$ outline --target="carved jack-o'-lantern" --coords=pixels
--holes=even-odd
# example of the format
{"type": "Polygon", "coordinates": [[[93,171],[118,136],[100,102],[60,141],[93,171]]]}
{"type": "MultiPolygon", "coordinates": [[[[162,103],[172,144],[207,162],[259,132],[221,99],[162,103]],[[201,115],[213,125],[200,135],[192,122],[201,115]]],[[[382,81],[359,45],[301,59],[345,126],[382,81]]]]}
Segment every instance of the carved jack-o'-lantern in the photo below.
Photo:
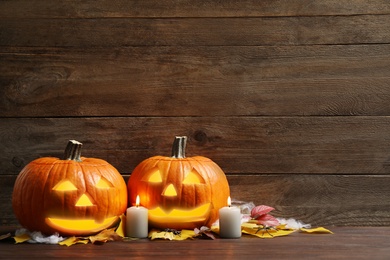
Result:
{"type": "Polygon", "coordinates": [[[118,171],[106,161],[100,159],[79,157],[82,144],[73,140],[68,143],[65,153],[65,160],[51,157],[37,159],[29,163],[19,174],[15,183],[12,200],[14,212],[21,225],[32,231],[40,231],[46,234],[57,232],[63,235],[88,235],[98,232],[115,224],[127,208],[127,189],[125,181],[118,171]]]}
{"type": "Polygon", "coordinates": [[[186,137],[176,137],[173,146],[172,153],[172,157],[156,156],[146,159],[137,166],[132,173],[128,182],[128,187],[129,201],[134,204],[138,195],[143,206],[149,209],[149,226],[163,229],[167,228],[180,229],[192,229],[196,227],[209,226],[218,219],[218,210],[225,206],[229,193],[229,186],[225,175],[221,168],[211,160],[205,157],[199,156],[185,158],[185,154],[186,137]]]}

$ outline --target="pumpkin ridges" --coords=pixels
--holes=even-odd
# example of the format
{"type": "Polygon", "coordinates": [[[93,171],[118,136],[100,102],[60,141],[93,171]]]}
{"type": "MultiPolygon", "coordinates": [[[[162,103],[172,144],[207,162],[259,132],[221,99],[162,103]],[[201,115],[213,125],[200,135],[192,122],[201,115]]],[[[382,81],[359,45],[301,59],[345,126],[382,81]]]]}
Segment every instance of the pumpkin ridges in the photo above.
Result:
{"type": "Polygon", "coordinates": [[[136,196],[139,195],[141,204],[142,205],[144,206],[148,204],[148,201],[152,195],[154,193],[149,190],[149,186],[146,186],[147,190],[143,192],[142,193],[138,191],[141,187],[139,186],[144,186],[145,185],[136,186],[132,185],[131,179],[139,178],[142,179],[142,178],[141,174],[144,172],[148,172],[157,167],[158,169],[158,164],[161,159],[160,156],[154,156],[143,161],[138,165],[136,167],[131,174],[129,181],[127,185],[129,191],[130,190],[134,192],[128,192],[129,196],[129,205],[135,205],[136,196]],[[148,194],[150,197],[149,197],[144,194],[148,194]]]}
{"type": "MultiPolygon", "coordinates": [[[[31,217],[33,211],[35,211],[35,207],[41,207],[44,202],[43,198],[39,196],[42,192],[44,188],[41,184],[35,180],[40,179],[42,170],[38,172],[34,172],[35,163],[33,160],[33,163],[25,166],[22,170],[17,179],[15,183],[15,188],[13,194],[13,205],[16,204],[14,207],[14,212],[17,217],[23,226],[36,226],[35,222],[39,222],[43,218],[44,210],[38,210],[35,218],[31,217]],[[33,201],[33,203],[29,203],[29,201],[33,201]]],[[[52,170],[53,165],[45,164],[45,167],[51,167],[47,170],[52,170]]]]}
{"type": "MultiPolygon", "coordinates": [[[[31,188],[30,185],[26,185],[28,184],[26,180],[28,176],[25,174],[19,174],[15,182],[15,184],[19,184],[20,185],[16,185],[17,189],[14,189],[12,199],[12,203],[17,205],[18,206],[14,209],[14,213],[17,217],[20,216],[28,215],[28,211],[29,207],[25,207],[23,198],[20,198],[25,194],[24,192],[29,190],[31,188]]],[[[22,170],[22,172],[27,172],[30,170],[29,167],[25,166],[22,170]]]]}
{"type": "MultiPolygon", "coordinates": [[[[187,189],[191,186],[190,190],[193,194],[187,194],[187,196],[184,201],[187,202],[187,205],[182,205],[185,207],[191,206],[192,207],[199,205],[198,201],[204,201],[204,199],[198,197],[198,193],[203,193],[198,191],[201,187],[205,186],[207,185],[199,184],[186,184],[187,188],[187,189]],[[187,201],[189,196],[191,200],[190,204],[187,201]]],[[[185,170],[184,166],[181,170],[181,173],[183,173],[181,182],[185,179],[188,174],[193,170],[198,171],[195,166],[193,162],[194,162],[192,158],[186,158],[186,160],[185,161],[181,160],[182,164],[186,163],[188,165],[185,170]]],[[[180,185],[184,187],[185,184],[180,185]]],[[[198,167],[201,165],[195,165],[198,167]]]]}
{"type": "MultiPolygon", "coordinates": [[[[71,196],[73,201],[77,200],[83,194],[87,195],[89,199],[95,198],[95,194],[91,195],[89,185],[90,181],[89,179],[92,173],[88,164],[86,164],[82,161],[78,162],[77,160],[71,160],[69,163],[72,170],[67,170],[67,178],[74,179],[75,174],[77,173],[77,180],[81,181],[81,183],[78,183],[78,186],[83,188],[83,190],[78,189],[76,195],[71,196]]],[[[78,214],[74,215],[78,218],[84,218],[89,215],[94,214],[97,212],[94,206],[88,207],[84,206],[80,206],[76,212],[78,214]]],[[[91,201],[95,206],[97,201],[94,199],[91,201]]]]}
{"type": "MultiPolygon", "coordinates": [[[[182,198],[186,198],[185,200],[181,200],[180,206],[184,208],[188,208],[189,206],[196,205],[197,198],[196,196],[197,194],[195,184],[187,184],[186,190],[181,187],[185,184],[182,184],[182,183],[186,176],[185,174],[182,174],[181,185],[179,184],[181,190],[180,197],[182,198]],[[187,191],[188,189],[188,192],[184,193],[183,190],[187,191]],[[189,186],[192,185],[190,189],[189,186]],[[187,198],[189,197],[190,199],[187,198]]],[[[187,173],[188,176],[189,172],[194,168],[189,160],[183,161],[184,160],[179,160],[179,162],[181,166],[180,173],[188,172],[187,173]],[[189,165],[188,169],[184,169],[186,168],[184,164],[185,162],[187,163],[188,161],[189,165]]]]}
{"type": "MultiPolygon", "coordinates": [[[[89,186],[85,188],[92,197],[91,191],[93,191],[94,192],[93,197],[97,197],[97,193],[103,193],[104,195],[98,197],[100,198],[98,204],[99,204],[96,209],[92,209],[96,212],[96,218],[98,222],[102,222],[107,216],[108,218],[109,200],[108,202],[109,199],[107,195],[106,190],[99,190],[95,188],[90,188],[89,186]]],[[[93,170],[95,170],[99,173],[100,177],[101,178],[107,174],[106,170],[103,174],[98,168],[94,167],[88,167],[90,172],[93,170]]],[[[96,179],[93,179],[93,183],[96,185],[97,182],[96,179]]],[[[90,177],[88,178],[92,178],[91,174],[87,175],[84,175],[90,177]]],[[[88,183],[90,183],[90,180],[88,180],[88,183]]],[[[97,205],[97,202],[94,204],[97,205]]],[[[114,200],[112,203],[114,204],[114,200]]]]}
{"type": "MultiPolygon", "coordinates": [[[[208,165],[207,169],[204,169],[208,176],[212,186],[218,184],[222,184],[221,180],[225,180],[226,186],[226,187],[217,190],[213,189],[210,190],[211,194],[210,196],[216,198],[213,205],[213,209],[211,209],[211,213],[208,222],[207,220],[207,225],[210,225],[217,220],[218,216],[218,209],[221,208],[226,205],[224,201],[230,194],[230,190],[228,182],[226,176],[220,167],[214,162],[210,160],[210,164],[208,165]]],[[[195,160],[204,159],[197,156],[193,159],[195,160]]],[[[199,164],[202,165],[203,168],[203,164],[199,164]]]]}
{"type": "MultiPolygon", "coordinates": [[[[171,185],[170,180],[169,181],[166,177],[162,176],[162,192],[164,192],[166,186],[167,187],[170,183],[171,185]]],[[[161,172],[161,169],[160,172],[164,173],[168,170],[165,169],[170,169],[172,164],[172,160],[168,161],[168,164],[163,164],[164,168],[161,172]]],[[[171,204],[170,202],[165,199],[163,199],[163,206],[166,207],[170,208],[169,204],[171,204]]],[[[177,183],[174,183],[174,187],[176,184],[177,183]]],[[[158,165],[160,165],[159,163],[158,165]]],[[[160,170],[160,167],[159,168],[160,170]]],[[[160,196],[161,198],[161,195],[160,196]]]]}
{"type": "MultiPolygon", "coordinates": [[[[103,197],[99,202],[99,210],[97,214],[99,215],[98,219],[103,219],[108,216],[109,205],[110,203],[108,196],[101,196],[103,197]]],[[[112,182],[111,178],[107,178],[108,171],[106,171],[103,173],[97,168],[95,169],[100,173],[100,178],[103,178],[103,176],[106,176],[106,179],[111,182],[112,182]]],[[[100,191],[102,192],[106,194],[106,190],[104,191],[100,191]]],[[[115,201],[110,202],[113,203],[115,203],[115,201]]],[[[96,192],[94,189],[95,193],[97,193],[96,192]]],[[[95,182],[97,181],[95,180],[94,180],[95,182]]],[[[96,196],[95,194],[93,195],[96,196]]],[[[127,201],[126,204],[127,206],[127,201]]],[[[116,193],[115,195],[117,195],[116,193]]]]}
{"type": "MultiPolygon", "coordinates": [[[[114,214],[119,215],[127,209],[127,186],[122,176],[115,168],[107,168],[103,169],[97,168],[96,169],[99,173],[101,177],[102,178],[106,178],[111,184],[113,183],[117,183],[120,179],[122,180],[119,185],[120,185],[119,189],[115,190],[116,194],[115,195],[116,198],[120,198],[124,197],[126,201],[115,199],[117,200],[111,201],[109,200],[108,196],[104,196],[102,197],[106,199],[104,216],[110,217],[109,216],[109,207],[110,205],[115,204],[118,209],[118,212],[114,214]]],[[[105,190],[104,193],[108,193],[108,190],[105,190]]]]}
{"type": "Polygon", "coordinates": [[[42,195],[43,204],[41,209],[42,215],[37,222],[32,230],[38,230],[42,232],[47,234],[56,232],[46,225],[42,225],[42,223],[45,223],[45,219],[47,215],[58,214],[58,212],[63,212],[64,210],[62,205],[65,205],[65,198],[60,196],[53,188],[58,182],[66,177],[64,173],[67,172],[68,164],[64,165],[58,159],[52,163],[53,167],[49,170],[45,172],[41,171],[46,177],[44,181],[40,181],[43,188],[42,195]],[[50,199],[46,199],[45,200],[46,196],[54,196],[58,199],[54,202],[50,199]]]}
{"type": "MultiPolygon", "coordinates": [[[[37,210],[32,207],[29,215],[35,215],[35,219],[33,224],[31,226],[38,230],[39,226],[39,223],[44,221],[45,216],[48,212],[45,210],[47,202],[45,199],[45,195],[49,192],[46,187],[48,182],[50,186],[51,184],[49,176],[51,172],[54,172],[59,166],[59,164],[55,163],[57,161],[52,161],[55,162],[51,165],[46,163],[45,167],[39,167],[40,170],[36,172],[34,170],[36,166],[31,168],[33,175],[29,174],[29,178],[33,178],[38,180],[34,186],[32,193],[32,198],[30,199],[34,202],[35,200],[39,206],[39,213],[32,214],[37,210]]],[[[30,203],[33,207],[37,207],[36,203],[30,203]]],[[[42,232],[48,232],[48,230],[42,230],[42,232]]],[[[27,200],[28,202],[28,198],[24,198],[27,200]]],[[[40,158],[43,160],[45,158],[40,158]]]]}
{"type": "Polygon", "coordinates": [[[67,177],[65,174],[68,170],[69,164],[64,164],[58,159],[53,162],[53,166],[46,172],[42,172],[46,176],[45,181],[41,181],[44,191],[40,194],[42,194],[42,201],[44,202],[42,208],[42,215],[39,220],[39,221],[36,225],[35,229],[47,234],[57,232],[47,225],[41,226],[41,223],[45,223],[45,219],[47,215],[56,213],[59,211],[64,212],[64,207],[59,208],[61,205],[65,205],[65,197],[60,197],[59,201],[54,202],[51,200],[44,199],[48,196],[59,196],[57,192],[52,189],[58,182],[58,180],[61,180],[67,177]]]}

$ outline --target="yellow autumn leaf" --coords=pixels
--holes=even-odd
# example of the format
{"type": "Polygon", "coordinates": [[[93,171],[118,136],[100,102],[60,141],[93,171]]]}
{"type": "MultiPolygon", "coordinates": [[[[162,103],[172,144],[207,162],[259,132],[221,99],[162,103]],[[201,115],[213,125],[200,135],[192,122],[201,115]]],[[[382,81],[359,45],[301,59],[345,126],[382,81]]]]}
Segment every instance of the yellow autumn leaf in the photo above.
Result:
{"type": "Polygon", "coordinates": [[[125,227],[124,223],[126,222],[126,217],[125,215],[121,215],[120,217],[120,221],[117,230],[116,228],[116,232],[119,236],[124,237],[125,237],[125,227]]]}
{"type": "Polygon", "coordinates": [[[115,231],[113,227],[112,229],[108,229],[104,230],[97,234],[93,236],[85,237],[78,237],[72,236],[61,242],[59,242],[59,245],[63,245],[70,246],[76,244],[88,244],[89,242],[94,243],[101,242],[99,243],[104,243],[108,241],[112,241],[121,240],[122,238],[115,231]]]}
{"type": "Polygon", "coordinates": [[[321,227],[316,227],[318,228],[305,229],[307,228],[301,228],[300,231],[307,233],[316,233],[329,234],[333,234],[333,232],[325,228],[321,227]]]}
{"type": "Polygon", "coordinates": [[[194,231],[195,230],[182,230],[180,235],[179,238],[176,234],[175,239],[176,240],[182,240],[189,239],[193,239],[196,235],[194,231]]]}
{"type": "Polygon", "coordinates": [[[83,239],[73,236],[71,237],[70,237],[58,243],[60,245],[64,245],[68,246],[68,247],[73,245],[76,244],[88,244],[89,242],[89,240],[87,239],[83,239]]]}
{"type": "Polygon", "coordinates": [[[16,244],[25,242],[31,239],[31,237],[26,233],[16,236],[13,237],[15,241],[16,244]]]}
{"type": "Polygon", "coordinates": [[[195,232],[192,230],[183,230],[179,233],[181,234],[175,234],[172,232],[155,230],[151,230],[148,235],[148,237],[152,240],[158,239],[173,240],[185,240],[190,238],[191,239],[196,236],[195,232]]]}
{"type": "Polygon", "coordinates": [[[102,231],[96,235],[92,236],[89,236],[89,240],[93,243],[99,242],[104,243],[108,241],[117,241],[123,239],[115,232],[114,228],[110,228],[112,229],[106,229],[102,231]]]}
{"type": "Polygon", "coordinates": [[[279,225],[275,227],[278,229],[289,229],[291,228],[286,228],[287,224],[279,224],[279,225]]]}
{"type": "Polygon", "coordinates": [[[263,227],[253,223],[243,223],[242,226],[242,232],[245,234],[256,236],[260,238],[272,238],[280,236],[286,236],[296,231],[296,230],[291,229],[287,229],[271,228],[263,228],[263,227]]]}
{"type": "Polygon", "coordinates": [[[219,234],[219,226],[211,226],[210,230],[215,233],[218,234],[219,234]]]}

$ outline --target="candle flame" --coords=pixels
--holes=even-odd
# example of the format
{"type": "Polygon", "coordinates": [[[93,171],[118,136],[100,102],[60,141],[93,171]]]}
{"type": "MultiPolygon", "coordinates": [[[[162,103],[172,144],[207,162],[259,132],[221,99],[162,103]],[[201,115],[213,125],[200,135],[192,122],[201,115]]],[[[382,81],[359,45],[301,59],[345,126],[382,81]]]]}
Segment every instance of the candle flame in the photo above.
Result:
{"type": "Polygon", "coordinates": [[[227,203],[230,208],[231,205],[231,200],[230,196],[228,196],[227,203]]]}
{"type": "Polygon", "coordinates": [[[140,199],[139,195],[137,195],[136,200],[136,206],[138,207],[140,204],[140,199]]]}

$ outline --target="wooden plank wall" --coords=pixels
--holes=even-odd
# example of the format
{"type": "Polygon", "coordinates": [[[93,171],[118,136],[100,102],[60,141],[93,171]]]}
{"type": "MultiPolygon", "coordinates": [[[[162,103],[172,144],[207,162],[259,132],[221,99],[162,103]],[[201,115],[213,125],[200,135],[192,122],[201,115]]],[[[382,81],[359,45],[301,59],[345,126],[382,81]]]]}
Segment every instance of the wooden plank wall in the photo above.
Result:
{"type": "Polygon", "coordinates": [[[1,225],[17,224],[11,209],[11,196],[14,180],[25,164],[41,156],[61,156],[68,139],[75,139],[84,143],[83,154],[88,157],[97,157],[109,161],[127,178],[135,166],[144,159],[157,154],[169,155],[174,135],[188,135],[187,155],[203,155],[212,159],[227,173],[234,199],[274,206],[276,216],[293,217],[314,225],[390,225],[390,2],[386,0],[262,0],[199,0],[195,1],[183,0],[160,1],[154,0],[69,1],[3,0],[0,4],[0,179],[1,225]]]}

